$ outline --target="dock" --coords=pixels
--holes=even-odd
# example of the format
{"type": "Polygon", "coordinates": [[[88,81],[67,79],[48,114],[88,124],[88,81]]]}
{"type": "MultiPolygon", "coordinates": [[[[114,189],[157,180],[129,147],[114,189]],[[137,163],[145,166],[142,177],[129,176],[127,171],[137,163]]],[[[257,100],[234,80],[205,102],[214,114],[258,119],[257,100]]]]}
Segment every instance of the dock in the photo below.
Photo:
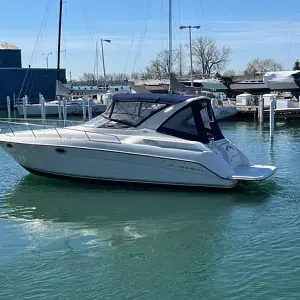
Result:
{"type": "MultiPolygon", "coordinates": [[[[300,108],[281,108],[279,109],[274,109],[275,115],[274,114],[274,119],[280,121],[287,121],[300,119],[300,108]]],[[[249,118],[257,120],[258,119],[259,111],[259,106],[237,106],[237,114],[234,119],[249,119],[249,118]]],[[[264,118],[269,119],[270,112],[270,108],[265,108],[263,112],[264,114],[264,118]]]]}

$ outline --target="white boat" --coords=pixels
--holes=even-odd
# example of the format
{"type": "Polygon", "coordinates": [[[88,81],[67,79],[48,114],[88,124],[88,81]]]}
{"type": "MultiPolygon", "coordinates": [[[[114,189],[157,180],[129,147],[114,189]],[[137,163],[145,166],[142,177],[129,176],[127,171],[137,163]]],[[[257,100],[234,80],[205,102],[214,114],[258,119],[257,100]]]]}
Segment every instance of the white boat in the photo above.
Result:
{"type": "Polygon", "coordinates": [[[223,100],[227,98],[224,93],[214,92],[211,90],[203,90],[202,88],[185,86],[183,83],[179,82],[175,75],[171,73],[170,80],[172,90],[176,93],[192,97],[199,96],[205,96],[211,99],[212,103],[213,110],[217,120],[224,119],[233,116],[237,114],[237,110],[236,106],[228,101],[223,100]]]}
{"type": "MultiPolygon", "coordinates": [[[[118,93],[131,93],[132,91],[128,89],[110,88],[105,93],[99,94],[93,94],[93,99],[91,99],[91,103],[92,109],[93,114],[98,115],[102,113],[106,110],[107,105],[111,96],[118,93]]],[[[83,97],[69,96],[66,99],[66,111],[67,115],[83,115],[83,97]]],[[[32,104],[34,103],[26,103],[26,116],[31,117],[41,116],[42,111],[42,107],[40,103],[32,104]]],[[[56,100],[45,102],[45,112],[47,116],[59,116],[59,108],[58,110],[59,102],[56,100]]],[[[24,116],[24,106],[25,104],[21,102],[21,103],[14,105],[17,109],[20,116],[24,116]]],[[[62,100],[60,103],[61,107],[61,112],[63,104],[62,100]]],[[[85,98],[86,102],[86,110],[87,108],[87,102],[88,98],[85,98]]],[[[60,86],[60,95],[62,95],[61,90],[61,83],[60,86]]],[[[68,96],[66,94],[62,96],[68,96]]],[[[27,101],[24,98],[23,101],[27,101]]]]}
{"type": "Polygon", "coordinates": [[[236,105],[231,103],[230,101],[226,100],[227,98],[225,94],[223,93],[214,92],[210,91],[202,91],[197,95],[201,96],[205,96],[211,99],[211,101],[214,113],[217,120],[219,120],[231,117],[237,114],[237,110],[236,105]]]}
{"type": "Polygon", "coordinates": [[[282,71],[266,72],[264,76],[263,75],[263,80],[266,85],[271,91],[275,91],[282,90],[284,91],[299,90],[300,82],[300,73],[299,69],[294,71],[282,71]]]}
{"type": "Polygon", "coordinates": [[[236,106],[230,105],[227,106],[222,103],[223,104],[219,104],[213,107],[214,112],[217,120],[219,120],[227,118],[233,116],[237,114],[237,110],[236,106]]]}
{"type": "Polygon", "coordinates": [[[275,173],[277,167],[252,164],[244,154],[230,141],[223,136],[213,112],[210,99],[206,97],[194,97],[166,94],[114,94],[111,104],[103,114],[79,126],[35,130],[15,131],[0,134],[0,142],[3,148],[22,166],[30,172],[48,176],[60,176],[70,178],[75,178],[134,183],[232,188],[240,181],[257,181],[265,179],[275,173]]]}
{"type": "MultiPolygon", "coordinates": [[[[67,115],[83,115],[83,98],[77,99],[66,100],[66,111],[67,115]]],[[[59,112],[59,105],[57,100],[45,102],[45,112],[47,116],[58,116],[59,112]]],[[[38,104],[34,104],[26,103],[26,116],[32,117],[41,116],[41,104],[37,103],[38,104]]],[[[106,109],[106,105],[100,102],[101,101],[96,101],[92,100],[91,104],[92,108],[92,112],[97,115],[103,113],[106,109]]],[[[24,115],[24,104],[15,104],[19,114],[22,116],[24,115]]],[[[63,106],[62,101],[60,103],[62,112],[63,106]]],[[[86,110],[87,108],[87,101],[86,103],[86,110]]]]}

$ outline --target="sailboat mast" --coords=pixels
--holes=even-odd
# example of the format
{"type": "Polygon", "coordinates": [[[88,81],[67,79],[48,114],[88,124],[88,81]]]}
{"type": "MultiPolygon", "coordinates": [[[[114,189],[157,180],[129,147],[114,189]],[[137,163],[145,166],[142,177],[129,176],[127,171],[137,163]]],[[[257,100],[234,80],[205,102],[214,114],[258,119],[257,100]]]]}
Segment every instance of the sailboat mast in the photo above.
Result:
{"type": "Polygon", "coordinates": [[[171,89],[171,82],[172,64],[172,0],[169,0],[169,82],[169,92],[171,89]]]}
{"type": "Polygon", "coordinates": [[[59,77],[60,72],[60,64],[61,46],[61,36],[62,18],[62,10],[63,0],[60,0],[59,11],[59,20],[58,37],[58,41],[57,58],[57,71],[56,78],[59,82],[60,76],[59,77]]]}
{"type": "Polygon", "coordinates": [[[180,43],[179,50],[179,75],[182,76],[182,46],[180,43]]]}
{"type": "Polygon", "coordinates": [[[98,51],[98,42],[96,42],[96,76],[97,88],[99,85],[99,64],[98,60],[99,56],[98,51]]]}

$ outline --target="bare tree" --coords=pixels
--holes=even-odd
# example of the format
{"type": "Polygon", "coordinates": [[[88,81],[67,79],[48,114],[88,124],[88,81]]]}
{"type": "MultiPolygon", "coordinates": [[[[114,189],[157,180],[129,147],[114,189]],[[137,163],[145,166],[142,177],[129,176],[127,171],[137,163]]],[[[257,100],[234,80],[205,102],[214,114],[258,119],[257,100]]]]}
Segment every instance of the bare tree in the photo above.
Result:
{"type": "Polygon", "coordinates": [[[155,75],[153,70],[152,65],[146,67],[140,72],[139,73],[139,78],[147,79],[151,79],[155,78],[155,75]]]}
{"type": "Polygon", "coordinates": [[[141,76],[142,75],[138,72],[133,72],[130,76],[131,79],[139,79],[141,76]]]}
{"type": "MultiPolygon", "coordinates": [[[[160,79],[168,77],[169,71],[169,54],[168,50],[164,50],[160,52],[157,55],[156,59],[151,61],[149,66],[148,66],[142,71],[141,75],[145,78],[149,78],[160,79]]],[[[178,65],[180,56],[180,52],[178,51],[173,51],[172,60],[172,66],[173,72],[177,70],[179,66],[178,65]]]]}
{"type": "Polygon", "coordinates": [[[107,74],[106,77],[106,82],[103,76],[99,76],[97,81],[97,77],[92,73],[85,73],[78,79],[80,80],[73,80],[73,85],[86,85],[90,86],[98,84],[97,83],[101,86],[103,86],[105,81],[108,85],[122,85],[128,80],[130,76],[128,74],[120,73],[107,74]]]}
{"type": "Polygon", "coordinates": [[[225,71],[221,74],[225,77],[233,77],[237,75],[237,72],[236,71],[232,69],[229,69],[225,71]]]}
{"type": "Polygon", "coordinates": [[[121,84],[125,81],[129,79],[129,76],[127,74],[123,73],[114,73],[110,75],[110,81],[115,84],[121,84]]]}
{"type": "Polygon", "coordinates": [[[80,85],[95,85],[96,83],[96,78],[94,74],[92,73],[85,72],[79,79],[78,82],[80,85]]]}
{"type": "Polygon", "coordinates": [[[259,74],[263,74],[267,72],[274,71],[282,71],[283,69],[282,65],[271,58],[265,59],[261,59],[257,58],[249,62],[245,70],[244,69],[244,74],[247,76],[254,76],[259,74]]]}
{"type": "Polygon", "coordinates": [[[196,68],[201,73],[205,75],[210,75],[214,72],[221,71],[226,65],[230,61],[231,49],[225,46],[219,49],[215,41],[206,37],[198,37],[192,41],[192,51],[195,58],[195,62],[196,68]]]}
{"type": "MultiPolygon", "coordinates": [[[[179,76],[183,76],[184,70],[185,72],[185,68],[184,53],[185,55],[183,48],[181,44],[180,44],[178,52],[178,74],[179,76]]],[[[177,67],[177,64],[174,66],[177,67]]]]}

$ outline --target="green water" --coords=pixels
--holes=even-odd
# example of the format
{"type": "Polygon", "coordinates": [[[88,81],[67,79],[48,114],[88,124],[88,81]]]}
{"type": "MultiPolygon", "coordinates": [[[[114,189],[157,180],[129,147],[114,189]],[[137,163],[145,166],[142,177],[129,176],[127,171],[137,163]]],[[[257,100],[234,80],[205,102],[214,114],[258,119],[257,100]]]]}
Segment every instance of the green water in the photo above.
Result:
{"type": "Polygon", "coordinates": [[[0,299],[10,300],[41,299],[47,300],[78,299],[181,299],[300,299],[300,198],[299,194],[300,160],[300,127],[278,125],[272,144],[269,139],[268,127],[262,130],[255,124],[223,122],[222,126],[224,133],[232,140],[255,162],[275,164],[279,169],[275,176],[261,183],[241,185],[231,191],[152,189],[129,187],[111,187],[43,178],[28,174],[1,150],[0,155],[0,299]]]}

